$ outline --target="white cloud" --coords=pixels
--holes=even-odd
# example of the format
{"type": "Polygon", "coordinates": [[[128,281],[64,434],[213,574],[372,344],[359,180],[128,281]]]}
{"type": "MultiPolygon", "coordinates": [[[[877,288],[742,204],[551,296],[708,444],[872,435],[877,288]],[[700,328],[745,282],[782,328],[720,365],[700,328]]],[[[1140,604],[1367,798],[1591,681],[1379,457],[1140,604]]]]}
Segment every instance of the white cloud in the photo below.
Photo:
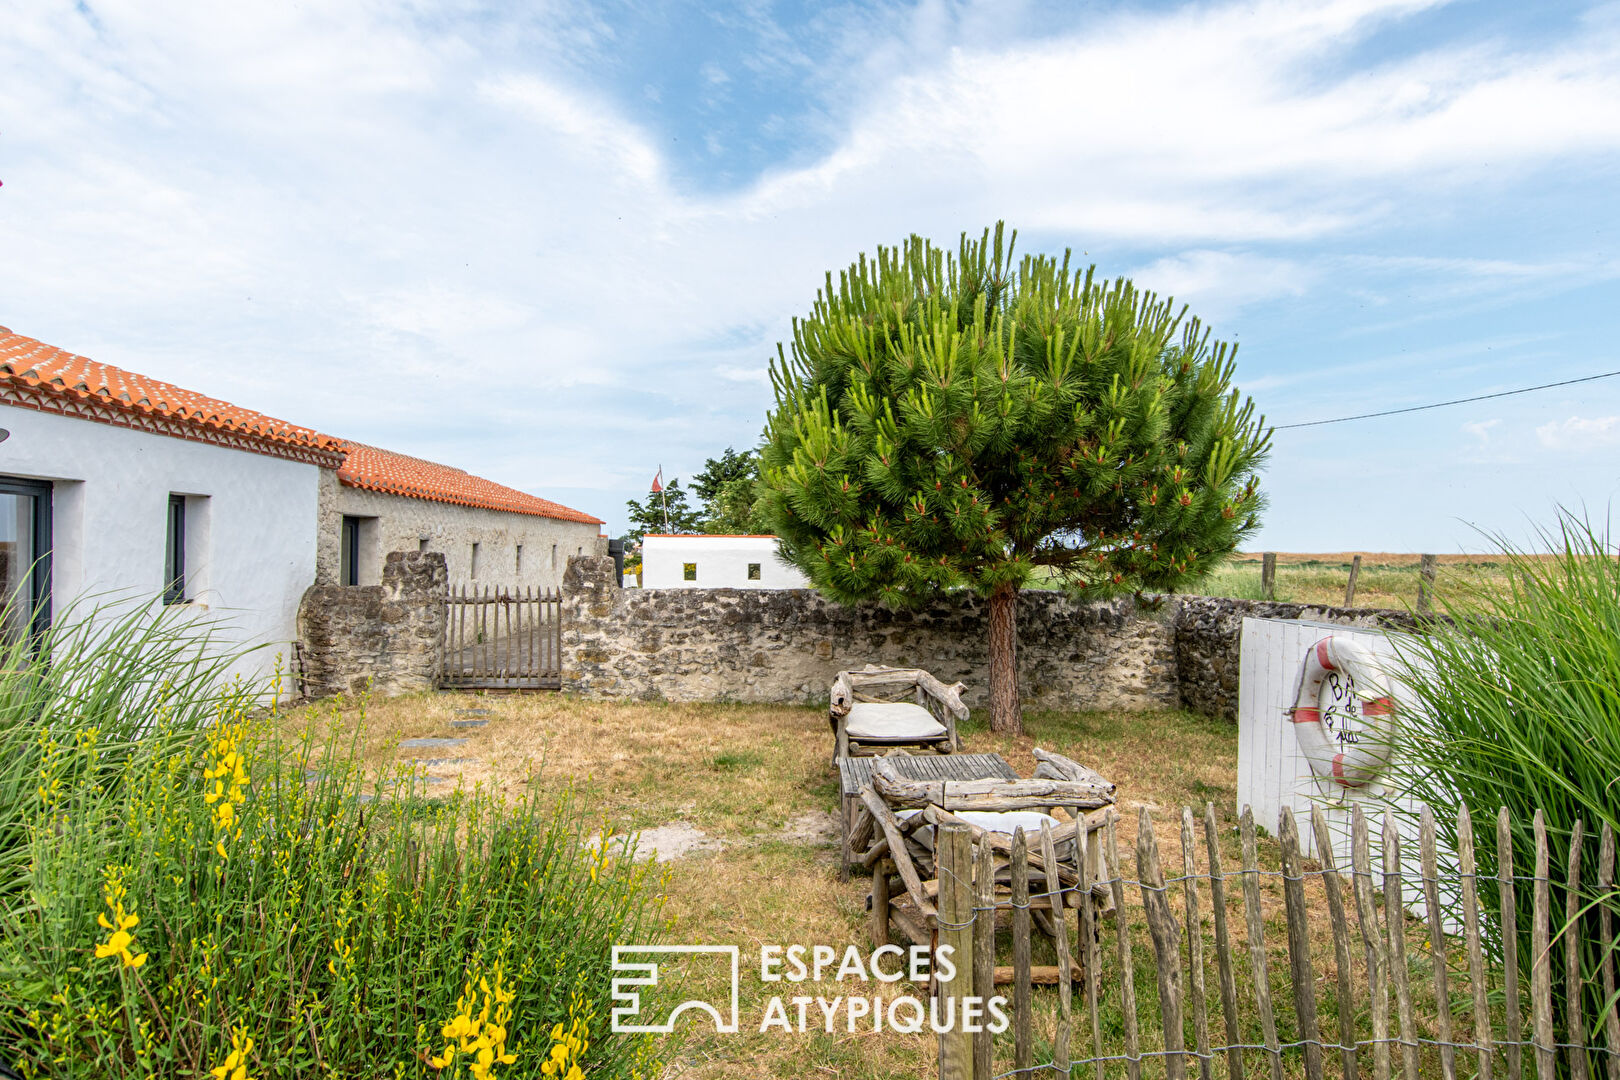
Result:
{"type": "MultiPolygon", "coordinates": [[[[1193,4],[1165,12],[1089,16],[1031,43],[994,32],[994,6],[924,4],[850,44],[849,63],[818,73],[832,145],[728,193],[702,193],[684,185],[665,154],[666,138],[588,83],[592,63],[613,37],[586,10],[562,2],[495,13],[455,3],[156,7],[124,0],[74,7],[22,0],[0,39],[0,113],[8,116],[0,204],[0,296],[11,328],[318,427],[409,449],[456,415],[492,418],[434,441],[433,452],[475,470],[496,461],[505,481],[544,490],[547,467],[588,445],[595,475],[640,475],[642,459],[695,460],[759,430],[769,347],[808,306],[827,269],[914,230],[944,239],[1004,216],[1046,246],[1109,236],[1134,244],[1140,282],[1187,299],[1208,319],[1311,288],[1334,269],[1297,251],[1299,242],[1400,219],[1411,192],[1465,192],[1486,161],[1495,185],[1551,165],[1613,160],[1620,147],[1620,24],[1592,23],[1571,39],[1433,49],[1348,69],[1349,48],[1429,2],[1394,0],[1193,4]],[[708,345],[739,325],[752,328],[747,341],[708,345]],[[605,430],[641,435],[593,443],[605,430]]],[[[1440,271],[1520,282],[1535,272],[1489,261],[1440,271]]],[[[613,514],[623,498],[606,492],[599,512],[613,514]]]]}
{"type": "Polygon", "coordinates": [[[1536,435],[1542,446],[1554,451],[1576,453],[1586,453],[1620,445],[1620,416],[1588,418],[1572,416],[1565,420],[1543,424],[1536,429],[1536,435]]]}

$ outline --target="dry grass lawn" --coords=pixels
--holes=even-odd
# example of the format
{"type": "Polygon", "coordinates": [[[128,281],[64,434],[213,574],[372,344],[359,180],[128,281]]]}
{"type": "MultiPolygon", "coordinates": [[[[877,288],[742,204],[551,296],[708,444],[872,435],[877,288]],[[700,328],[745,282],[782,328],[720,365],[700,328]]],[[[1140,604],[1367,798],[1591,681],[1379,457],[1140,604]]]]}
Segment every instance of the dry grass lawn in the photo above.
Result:
{"type": "MultiPolygon", "coordinates": [[[[825,713],[822,709],[756,705],[607,703],[546,694],[501,696],[431,694],[369,703],[364,724],[356,704],[340,705],[344,725],[371,765],[389,765],[419,753],[451,760],[421,766],[447,792],[458,783],[484,783],[512,793],[525,786],[552,793],[573,787],[580,805],[616,833],[681,825],[721,844],[665,863],[670,942],[742,945],[742,1031],[725,1037],[696,1024],[672,1050],[667,1075],[700,1078],[812,1077],[879,1078],[934,1075],[933,1036],[846,1031],[757,1034],[765,1002],[771,994],[820,993],[830,997],[850,989],[830,982],[809,990],[759,982],[752,968],[764,943],[867,947],[866,877],[840,882],[837,875],[836,780],[825,713]],[[464,736],[466,743],[450,750],[400,751],[401,739],[464,736]],[[488,709],[488,725],[461,731],[450,726],[468,709],[488,709]]],[[[1152,811],[1167,870],[1180,865],[1179,807],[1213,802],[1222,825],[1227,872],[1239,866],[1235,811],[1236,726],[1177,712],[1145,714],[1034,713],[1020,739],[990,733],[977,718],[963,729],[969,751],[999,751],[1025,776],[1033,769],[1032,747],[1049,747],[1090,765],[1117,783],[1123,814],[1120,849],[1131,851],[1138,809],[1152,811]]],[[[1160,1039],[1149,940],[1141,921],[1140,895],[1127,891],[1145,1050],[1160,1039]]],[[[1285,1041],[1292,1031],[1280,882],[1262,878],[1278,1016],[1285,1041]]],[[[1117,976],[1104,979],[1103,1030],[1109,1053],[1124,1050],[1117,976]]],[[[1332,1002],[1332,947],[1325,917],[1314,932],[1319,998],[1332,1002]]],[[[1057,994],[1050,987],[1036,992],[1037,1060],[1048,1052],[1057,994]]],[[[1258,1041],[1249,966],[1240,956],[1239,976],[1246,1035],[1258,1041]]],[[[693,969],[687,975],[700,990],[716,986],[716,975],[693,969]]],[[[1105,973],[1112,969],[1112,923],[1103,926],[1105,973]]],[[[1230,916],[1235,933],[1244,923],[1235,881],[1230,916]]],[[[898,988],[858,987],[859,994],[916,992],[903,982],[898,988]]],[[[998,1068],[1010,1068],[1010,1032],[998,1050],[998,1068]]],[[[1276,845],[1263,840],[1262,863],[1277,867],[1276,845]]],[[[1311,902],[1325,912],[1320,883],[1311,880],[1311,902]]],[[[1285,1063],[1289,1076],[1304,1074],[1298,1054],[1285,1063]]],[[[1040,942],[1035,962],[1052,962],[1048,945],[1040,942]]],[[[1323,1010],[1323,1025],[1335,1023],[1331,1004],[1323,1010]]],[[[1203,897],[1206,934],[1210,934],[1207,889],[1203,897]]],[[[1213,999],[1216,985],[1212,960],[1208,980],[1213,999]]],[[[1076,1057],[1087,1042],[1077,1036],[1076,1057]]]]}

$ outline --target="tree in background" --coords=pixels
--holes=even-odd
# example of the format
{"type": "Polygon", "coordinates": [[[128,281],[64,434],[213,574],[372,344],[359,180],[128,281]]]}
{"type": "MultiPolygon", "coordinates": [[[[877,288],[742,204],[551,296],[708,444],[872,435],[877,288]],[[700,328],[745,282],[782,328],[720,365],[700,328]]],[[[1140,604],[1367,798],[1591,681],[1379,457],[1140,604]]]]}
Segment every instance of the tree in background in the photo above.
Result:
{"type": "Polygon", "coordinates": [[[1269,432],[1249,400],[1230,387],[1235,351],[1165,301],[1123,279],[1105,283],[1050,256],[1027,256],[1015,267],[1000,225],[973,242],[964,234],[954,256],[918,237],[859,261],[827,284],[771,368],[776,404],[767,421],[758,515],[820,591],[842,603],[876,599],[893,606],[919,604],[941,590],[965,586],[988,598],[991,722],[996,731],[1021,731],[1016,659],[1016,596],[1031,579],[1051,581],[1083,597],[1180,589],[1202,578],[1255,529],[1262,502],[1256,477],[1269,445],[1269,432]]]}
{"type": "Polygon", "coordinates": [[[754,512],[758,479],[759,459],[756,451],[737,452],[728,446],[720,458],[711,458],[706,461],[704,469],[693,477],[692,490],[703,501],[703,518],[702,531],[709,534],[746,534],[764,531],[754,512]]]}
{"type": "Polygon", "coordinates": [[[703,532],[700,514],[688,504],[686,491],[681,488],[678,478],[662,486],[655,486],[644,503],[629,499],[626,504],[631,530],[625,535],[626,545],[638,551],[643,538],[647,533],[692,534],[703,532]]]}

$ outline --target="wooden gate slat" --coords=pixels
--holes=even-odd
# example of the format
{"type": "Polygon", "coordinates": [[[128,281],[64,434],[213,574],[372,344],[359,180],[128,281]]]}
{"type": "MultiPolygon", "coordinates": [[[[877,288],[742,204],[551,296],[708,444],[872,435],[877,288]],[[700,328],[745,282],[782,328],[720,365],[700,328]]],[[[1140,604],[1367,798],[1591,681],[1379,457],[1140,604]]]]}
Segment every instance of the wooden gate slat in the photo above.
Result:
{"type": "Polygon", "coordinates": [[[1370,848],[1370,828],[1361,806],[1358,802],[1352,809],[1352,861],[1353,881],[1359,927],[1368,970],[1369,1002],[1372,1024],[1374,1080],[1390,1080],[1389,1005],[1388,964],[1384,938],[1380,932],[1375,901],[1370,848]]]}
{"type": "Polygon", "coordinates": [[[1283,879],[1289,958],[1295,1011],[1308,1080],[1323,1080],[1323,1059],[1315,996],[1316,986],[1308,933],[1309,913],[1305,905],[1298,827],[1291,807],[1284,806],[1280,812],[1279,837],[1282,851],[1283,879]]]}
{"type": "Polygon", "coordinates": [[[1244,1080],[1244,1067],[1239,1035],[1236,987],[1227,922],[1227,900],[1218,829],[1213,802],[1206,802],[1205,821],[1205,835],[1211,885],[1211,901],[1214,919],[1218,972],[1227,1046],[1228,1080],[1244,1080]]]}
{"type": "Polygon", "coordinates": [[[1589,1058],[1585,1048],[1587,1036],[1583,1008],[1583,974],[1581,964],[1582,943],[1580,925],[1582,902],[1581,875],[1584,834],[1582,820],[1577,818],[1573,826],[1567,862],[1565,924],[1563,930],[1565,953],[1566,1038],[1569,1045],[1567,1052],[1572,1080],[1589,1080],[1589,1058]]]}
{"type": "Polygon", "coordinates": [[[1405,937],[1406,912],[1404,907],[1400,841],[1393,814],[1386,812],[1383,825],[1385,911],[1389,966],[1396,997],[1404,1075],[1407,1080],[1419,1080],[1418,1071],[1417,1034],[1408,971],[1405,937]]]}
{"type": "Polygon", "coordinates": [[[1455,1049],[1452,1045],[1452,1029],[1446,950],[1446,938],[1438,894],[1438,878],[1436,860],[1436,827],[1432,810],[1426,803],[1420,811],[1420,858],[1436,1008],[1436,1026],[1443,1080],[1456,1080],[1455,1049]]]}
{"type": "Polygon", "coordinates": [[[1124,898],[1123,870],[1119,857],[1116,826],[1117,814],[1110,810],[1106,822],[1106,850],[1111,867],[1112,877],[1110,883],[1115,912],[1116,941],[1121,991],[1121,1006],[1125,1024],[1127,1074],[1130,1080],[1141,1080],[1141,1067],[1134,981],[1134,964],[1124,898]]]}
{"type": "Polygon", "coordinates": [[[1509,1080],[1522,1080],[1522,1015],[1521,1011],[1516,903],[1516,888],[1510,818],[1506,807],[1501,807],[1497,819],[1498,872],[1499,904],[1503,953],[1506,1038],[1506,1055],[1509,1080]]]}
{"type": "Polygon", "coordinates": [[[1190,807],[1183,807],[1181,835],[1189,974],[1188,989],[1193,1013],[1200,1080],[1211,1080],[1212,1066],[1206,993],[1202,932],[1197,883],[1193,816],[1190,807]]]}
{"type": "Polygon", "coordinates": [[[1271,997],[1261,904],[1256,836],[1252,808],[1245,805],[1240,823],[1242,847],[1244,904],[1251,964],[1264,1041],[1269,1055],[1273,1080],[1283,1080],[1280,1048],[1271,997]]]}
{"type": "Polygon", "coordinates": [[[1319,860],[1323,869],[1323,881],[1333,933],[1338,1003],[1339,1036],[1341,1069],[1344,1080],[1358,1080],[1359,1073],[1355,1045],[1355,1001],[1351,977],[1350,944],[1341,882],[1326,817],[1317,806],[1311,809],[1311,821],[1319,860]]]}
{"type": "MultiPolygon", "coordinates": [[[[1469,808],[1464,804],[1458,808],[1457,827],[1457,843],[1464,926],[1473,1008],[1476,1071],[1478,1080],[1491,1080],[1493,1069],[1492,1033],[1481,939],[1473,828],[1469,808]]],[[[1517,947],[1511,942],[1505,942],[1507,948],[1517,947]]]]}

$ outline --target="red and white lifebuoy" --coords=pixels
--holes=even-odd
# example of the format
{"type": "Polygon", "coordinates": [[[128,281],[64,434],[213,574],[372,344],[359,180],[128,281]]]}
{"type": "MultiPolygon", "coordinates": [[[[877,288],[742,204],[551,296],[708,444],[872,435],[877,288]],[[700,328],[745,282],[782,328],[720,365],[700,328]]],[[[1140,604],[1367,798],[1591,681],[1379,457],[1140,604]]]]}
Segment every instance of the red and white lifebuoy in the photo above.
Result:
{"type": "Polygon", "coordinates": [[[1377,777],[1388,764],[1392,745],[1392,720],[1395,708],[1390,682],[1371,652],[1350,637],[1330,636],[1318,640],[1308,652],[1301,666],[1294,705],[1286,711],[1301,747],[1316,774],[1348,788],[1361,788],[1377,777]],[[1321,707],[1323,684],[1335,673],[1347,681],[1345,703],[1348,708],[1353,698],[1363,725],[1360,731],[1350,731],[1340,722],[1338,732],[1330,732],[1321,707]]]}

